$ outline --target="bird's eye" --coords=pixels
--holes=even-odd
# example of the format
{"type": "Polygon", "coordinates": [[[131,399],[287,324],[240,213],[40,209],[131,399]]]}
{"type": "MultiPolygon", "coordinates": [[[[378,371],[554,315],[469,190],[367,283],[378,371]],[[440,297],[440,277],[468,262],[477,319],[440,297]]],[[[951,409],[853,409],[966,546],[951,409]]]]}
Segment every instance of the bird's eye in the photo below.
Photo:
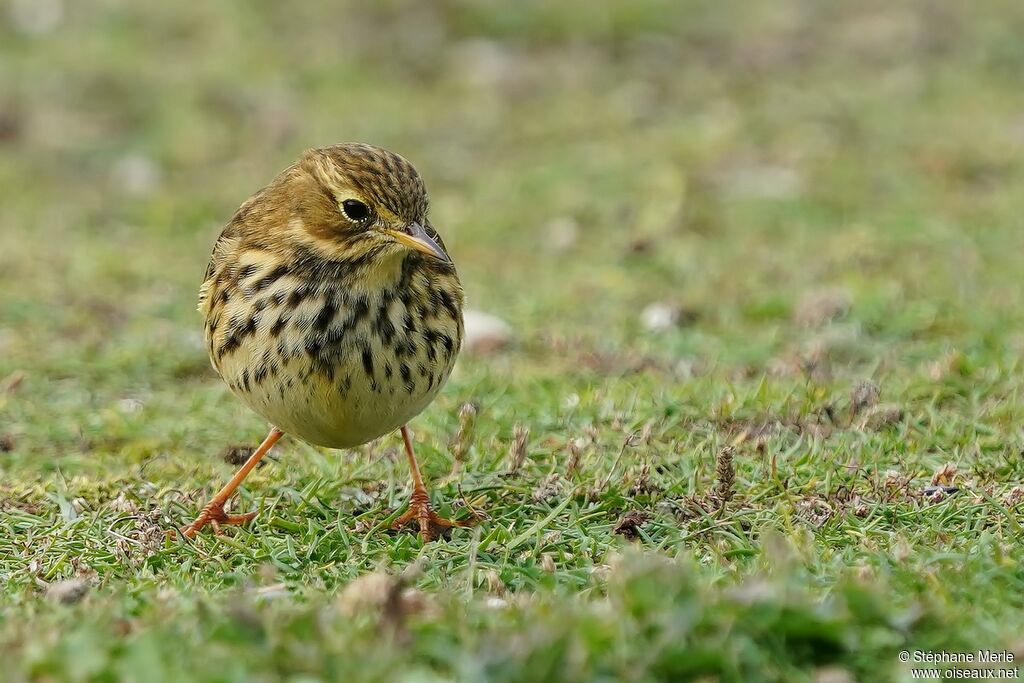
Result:
{"type": "Polygon", "coordinates": [[[368,206],[364,203],[354,199],[349,199],[342,202],[342,210],[346,217],[351,220],[357,222],[361,221],[367,218],[370,212],[368,206]]]}

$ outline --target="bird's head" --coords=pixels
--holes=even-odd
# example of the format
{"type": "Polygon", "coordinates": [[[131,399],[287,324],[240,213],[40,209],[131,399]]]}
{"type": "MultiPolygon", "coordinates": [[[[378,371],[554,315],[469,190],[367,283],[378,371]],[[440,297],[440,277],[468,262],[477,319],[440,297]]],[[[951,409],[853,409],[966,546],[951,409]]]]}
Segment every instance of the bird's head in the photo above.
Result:
{"type": "Polygon", "coordinates": [[[428,203],[425,186],[415,168],[403,157],[378,147],[359,143],[351,143],[307,150],[296,166],[312,183],[314,196],[296,206],[303,218],[302,230],[306,239],[312,239],[318,251],[336,258],[350,260],[413,250],[444,263],[451,263],[443,243],[426,218],[428,203]]]}

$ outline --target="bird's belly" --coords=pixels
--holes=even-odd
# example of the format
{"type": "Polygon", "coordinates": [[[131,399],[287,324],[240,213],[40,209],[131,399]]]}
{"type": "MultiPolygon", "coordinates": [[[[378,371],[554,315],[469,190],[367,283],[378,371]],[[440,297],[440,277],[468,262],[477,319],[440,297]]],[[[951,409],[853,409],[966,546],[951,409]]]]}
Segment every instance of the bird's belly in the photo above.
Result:
{"type": "MultiPolygon", "coordinates": [[[[271,304],[252,317],[248,333],[229,343],[222,337],[210,337],[214,366],[232,390],[253,410],[285,432],[315,444],[339,449],[363,444],[396,429],[421,412],[434,398],[452,370],[462,333],[461,318],[438,314],[413,316],[399,299],[385,297],[354,303],[337,297],[328,307],[319,296],[312,296],[289,309],[271,304]],[[324,310],[334,311],[333,317],[325,322],[324,310]]],[[[226,317],[233,317],[229,305],[226,317]]]]}
{"type": "Polygon", "coordinates": [[[440,387],[425,391],[410,393],[391,387],[372,388],[369,382],[354,378],[346,392],[336,383],[316,377],[303,380],[300,374],[283,373],[278,381],[264,383],[246,392],[237,392],[250,408],[284,431],[315,444],[333,448],[346,448],[366,443],[400,427],[421,412],[432,401],[440,387]]]}

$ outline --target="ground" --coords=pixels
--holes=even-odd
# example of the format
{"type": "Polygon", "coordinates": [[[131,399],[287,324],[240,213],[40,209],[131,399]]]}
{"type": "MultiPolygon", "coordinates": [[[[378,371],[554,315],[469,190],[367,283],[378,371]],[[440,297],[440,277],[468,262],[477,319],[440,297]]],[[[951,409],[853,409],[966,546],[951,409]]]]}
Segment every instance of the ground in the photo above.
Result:
{"type": "Polygon", "coordinates": [[[883,681],[909,678],[898,652],[1004,650],[1024,657],[1024,572],[1021,561],[1024,427],[1024,160],[1024,13],[1019,3],[594,2],[170,3],[8,0],[0,5],[0,652],[6,681],[658,681],[883,681]],[[216,234],[238,204],[310,145],[365,140],[399,151],[418,166],[432,195],[432,217],[460,269],[471,306],[509,323],[508,344],[464,354],[440,398],[412,425],[435,502],[446,515],[485,510],[490,519],[433,545],[386,528],[410,493],[397,435],[351,452],[329,452],[289,439],[247,481],[235,508],[261,511],[251,526],[186,542],[163,535],[189,519],[267,429],[218,380],[205,357],[194,299],[216,234]]]}

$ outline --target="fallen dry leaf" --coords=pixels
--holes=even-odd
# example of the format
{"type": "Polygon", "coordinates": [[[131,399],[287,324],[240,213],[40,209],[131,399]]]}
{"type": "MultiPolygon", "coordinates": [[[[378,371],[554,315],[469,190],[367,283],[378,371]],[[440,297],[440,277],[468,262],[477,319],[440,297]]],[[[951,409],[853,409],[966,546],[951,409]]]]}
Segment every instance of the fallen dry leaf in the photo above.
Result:
{"type": "Polygon", "coordinates": [[[932,477],[931,482],[932,486],[952,486],[957,475],[957,466],[952,463],[946,463],[936,470],[932,477]]]}
{"type": "Polygon", "coordinates": [[[632,541],[640,537],[639,530],[648,520],[649,516],[647,513],[640,511],[629,511],[619,521],[613,529],[613,533],[624,536],[632,541]]]}

